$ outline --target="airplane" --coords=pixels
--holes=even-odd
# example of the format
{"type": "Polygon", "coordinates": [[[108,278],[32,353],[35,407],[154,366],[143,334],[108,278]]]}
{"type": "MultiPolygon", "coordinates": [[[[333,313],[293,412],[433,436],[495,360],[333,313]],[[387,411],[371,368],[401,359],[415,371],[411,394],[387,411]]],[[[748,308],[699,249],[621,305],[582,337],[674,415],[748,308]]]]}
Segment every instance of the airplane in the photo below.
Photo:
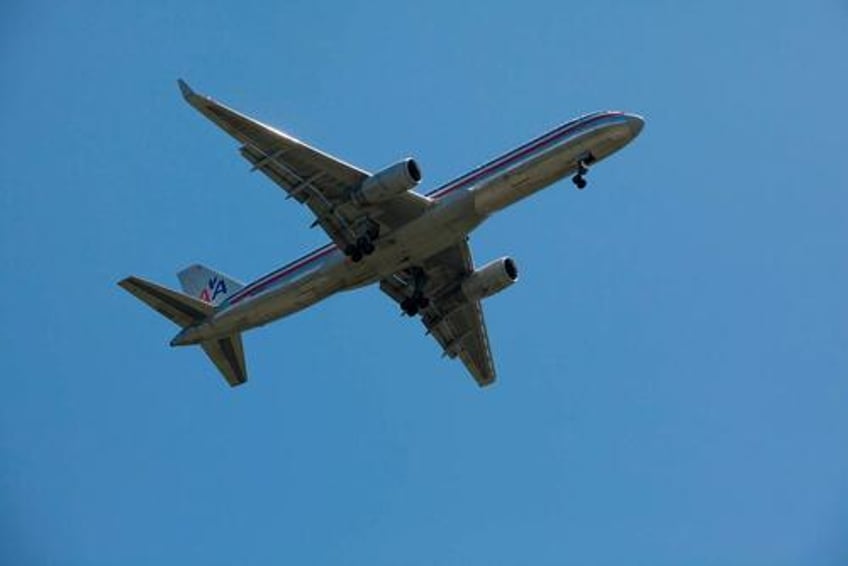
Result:
{"type": "Polygon", "coordinates": [[[241,333],[298,312],[334,294],[375,284],[398,305],[405,316],[419,318],[448,358],[459,358],[480,387],[492,384],[496,377],[481,301],[516,283],[519,272],[514,258],[503,257],[476,268],[468,241],[470,233],[495,213],[569,175],[578,189],[586,187],[589,168],[630,143],[643,130],[643,117],[619,111],[600,111],[578,117],[480,166],[424,195],[415,190],[423,177],[416,161],[408,157],[373,174],[343,161],[194,91],[182,78],[177,82],[185,101],[239,142],[241,155],[251,164],[251,171],[260,171],[287,192],[287,197],[307,206],[331,242],[246,285],[208,267],[194,264],[177,273],[183,293],[131,275],[121,281],[120,286],[181,327],[170,346],[200,345],[231,387],[248,381],[241,333]]]}

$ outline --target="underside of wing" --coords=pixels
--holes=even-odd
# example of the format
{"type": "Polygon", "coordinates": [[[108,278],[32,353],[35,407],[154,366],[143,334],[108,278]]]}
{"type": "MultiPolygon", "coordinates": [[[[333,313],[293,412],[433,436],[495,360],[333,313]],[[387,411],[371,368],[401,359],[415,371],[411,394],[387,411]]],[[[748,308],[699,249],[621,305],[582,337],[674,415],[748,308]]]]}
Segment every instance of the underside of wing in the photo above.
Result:
{"type": "MultiPolygon", "coordinates": [[[[200,112],[243,144],[246,150],[254,150],[266,157],[284,157],[295,167],[307,165],[320,169],[326,178],[322,184],[328,191],[327,198],[339,196],[344,189],[362,182],[370,174],[337,158],[320,151],[289,135],[247,116],[220,103],[209,97],[194,92],[184,81],[180,81],[180,86],[186,100],[200,112]]],[[[264,164],[258,162],[259,168],[264,164]]]]}
{"type": "Polygon", "coordinates": [[[138,277],[129,276],[117,284],[181,327],[189,326],[212,315],[213,309],[210,305],[199,300],[138,277]]]}
{"type": "MultiPolygon", "coordinates": [[[[494,383],[496,375],[480,300],[469,300],[463,293],[461,287],[463,279],[473,272],[474,268],[468,243],[464,242],[431,257],[422,268],[426,282],[425,291],[428,301],[420,313],[428,334],[432,335],[442,348],[443,355],[452,358],[459,357],[477,383],[482,387],[494,383]]],[[[380,284],[382,290],[401,305],[414,294],[415,278],[421,275],[407,270],[384,280],[380,284]]]]}
{"type": "Polygon", "coordinates": [[[366,231],[385,234],[421,215],[431,202],[428,198],[408,190],[383,202],[371,204],[353,201],[352,193],[372,176],[367,172],[315,148],[289,135],[238,112],[208,97],[196,93],[183,81],[178,82],[186,100],[201,113],[241,143],[240,153],[252,164],[252,170],[259,170],[282,188],[290,198],[308,206],[316,218],[314,225],[321,226],[335,243],[343,249],[354,242],[366,231]]]}

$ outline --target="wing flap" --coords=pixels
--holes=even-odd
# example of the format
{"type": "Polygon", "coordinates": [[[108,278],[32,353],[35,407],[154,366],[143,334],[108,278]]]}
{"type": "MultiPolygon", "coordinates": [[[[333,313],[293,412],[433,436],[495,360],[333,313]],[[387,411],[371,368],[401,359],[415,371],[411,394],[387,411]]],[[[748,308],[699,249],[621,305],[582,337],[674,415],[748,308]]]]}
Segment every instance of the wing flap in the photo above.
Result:
{"type": "Polygon", "coordinates": [[[226,106],[209,97],[200,95],[189,89],[183,89],[184,98],[197,110],[247,147],[255,148],[265,157],[274,156],[278,159],[285,158],[294,168],[309,163],[319,168],[343,185],[354,186],[369,176],[367,172],[323,152],[289,135],[226,106]]]}
{"type": "Polygon", "coordinates": [[[367,172],[323,152],[283,132],[247,116],[220,103],[209,97],[200,95],[189,89],[183,89],[184,98],[201,113],[245,146],[242,152],[257,170],[273,169],[277,174],[271,178],[289,192],[297,184],[319,170],[324,174],[318,190],[327,191],[326,198],[340,197],[340,188],[347,188],[356,186],[369,176],[367,172]],[[287,169],[288,175],[280,175],[281,168],[287,169]]]}
{"type": "Polygon", "coordinates": [[[495,371],[480,301],[468,302],[449,313],[444,321],[434,325],[429,312],[425,314],[423,321],[430,332],[442,346],[446,355],[450,357],[459,357],[477,383],[481,386],[489,385],[495,381],[495,371]]]}
{"type": "Polygon", "coordinates": [[[339,248],[354,243],[357,235],[354,227],[366,217],[381,224],[381,234],[386,234],[424,213],[431,203],[431,199],[411,191],[376,205],[360,206],[351,202],[349,193],[371,175],[367,172],[313,147],[287,134],[236,111],[208,97],[195,92],[181,79],[179,85],[184,97],[189,104],[241,143],[241,154],[252,166],[253,170],[259,170],[284,190],[288,196],[309,207],[317,219],[316,224],[321,226],[339,248]]]}
{"type": "MultiPolygon", "coordinates": [[[[470,374],[481,387],[492,384],[497,379],[481,302],[468,300],[461,292],[460,288],[462,279],[474,270],[469,245],[464,242],[430,258],[423,267],[427,281],[425,293],[430,299],[430,305],[420,313],[428,334],[432,335],[441,347],[444,355],[451,358],[459,357],[470,374]]],[[[381,289],[399,304],[411,294],[411,277],[405,273],[399,273],[380,282],[381,289]]]]}

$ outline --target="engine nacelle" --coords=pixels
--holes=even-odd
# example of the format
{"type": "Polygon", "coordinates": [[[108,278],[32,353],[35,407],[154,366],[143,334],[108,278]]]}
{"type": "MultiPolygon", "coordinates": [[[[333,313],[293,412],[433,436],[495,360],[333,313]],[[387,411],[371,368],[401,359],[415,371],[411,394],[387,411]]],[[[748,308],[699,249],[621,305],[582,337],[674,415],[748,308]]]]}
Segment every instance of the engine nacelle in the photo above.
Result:
{"type": "Polygon", "coordinates": [[[352,200],[358,204],[372,204],[390,199],[417,186],[422,179],[420,168],[414,159],[407,158],[374,174],[363,182],[361,186],[352,192],[352,200]]]}
{"type": "Polygon", "coordinates": [[[470,301],[479,300],[494,295],[516,282],[518,278],[518,269],[513,259],[509,257],[504,257],[493,261],[478,269],[468,276],[462,284],[462,292],[470,301]]]}

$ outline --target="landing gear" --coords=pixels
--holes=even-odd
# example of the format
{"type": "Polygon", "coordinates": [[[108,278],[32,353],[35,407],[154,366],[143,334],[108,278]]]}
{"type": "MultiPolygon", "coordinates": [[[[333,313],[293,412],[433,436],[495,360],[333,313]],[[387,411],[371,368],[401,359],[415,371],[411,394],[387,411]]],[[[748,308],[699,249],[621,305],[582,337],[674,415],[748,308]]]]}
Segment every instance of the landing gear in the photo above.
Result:
{"type": "Polygon", "coordinates": [[[589,171],[589,166],[596,161],[596,157],[590,152],[580,157],[577,162],[577,167],[576,174],[572,177],[572,181],[578,189],[582,190],[587,186],[587,182],[585,178],[589,171]]]}
{"type": "Polygon", "coordinates": [[[401,308],[406,315],[411,317],[417,315],[422,310],[427,308],[430,304],[430,300],[423,296],[416,296],[414,295],[405,299],[401,303],[401,308]]]}
{"type": "Polygon", "coordinates": [[[430,304],[430,300],[424,296],[423,291],[427,281],[424,272],[421,268],[411,268],[410,271],[412,276],[413,292],[411,296],[404,299],[401,303],[401,308],[406,315],[411,317],[416,315],[422,310],[428,308],[430,304]]]}
{"type": "Polygon", "coordinates": [[[587,182],[585,176],[589,170],[587,166],[588,159],[579,159],[577,165],[578,165],[577,172],[572,178],[572,181],[579,190],[583,189],[587,186],[587,182]]]}
{"type": "Polygon", "coordinates": [[[379,226],[375,224],[371,226],[367,226],[362,235],[357,238],[355,243],[348,245],[343,252],[355,263],[361,261],[364,257],[372,254],[375,250],[374,242],[379,235],[379,226]]]}
{"type": "Polygon", "coordinates": [[[583,176],[584,175],[576,174],[572,179],[573,182],[577,188],[577,189],[581,190],[585,188],[587,186],[587,182],[583,176]]]}
{"type": "Polygon", "coordinates": [[[364,255],[370,255],[374,252],[375,248],[374,244],[369,236],[363,236],[357,239],[356,246],[360,252],[364,255]]]}
{"type": "Polygon", "coordinates": [[[355,263],[361,261],[363,257],[363,253],[357,245],[350,244],[345,248],[344,253],[355,263]]]}
{"type": "Polygon", "coordinates": [[[348,245],[345,249],[345,254],[349,256],[354,263],[358,262],[362,260],[364,256],[370,255],[375,251],[375,247],[371,238],[366,235],[358,238],[355,244],[348,245]]]}

